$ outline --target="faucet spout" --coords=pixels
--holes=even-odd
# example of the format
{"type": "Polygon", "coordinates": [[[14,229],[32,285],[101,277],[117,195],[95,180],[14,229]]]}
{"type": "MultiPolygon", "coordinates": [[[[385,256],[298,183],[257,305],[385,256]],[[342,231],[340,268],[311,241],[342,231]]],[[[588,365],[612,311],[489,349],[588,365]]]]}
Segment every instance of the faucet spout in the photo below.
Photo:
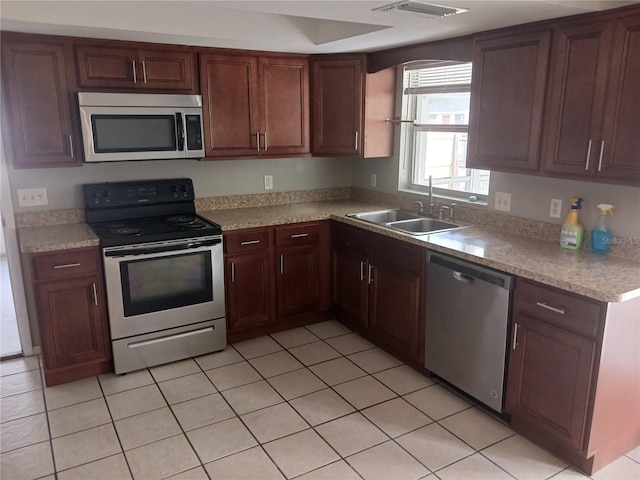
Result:
{"type": "Polygon", "coordinates": [[[429,201],[428,208],[428,212],[427,212],[429,216],[433,216],[434,212],[433,191],[433,182],[432,175],[429,175],[428,191],[429,201]]]}

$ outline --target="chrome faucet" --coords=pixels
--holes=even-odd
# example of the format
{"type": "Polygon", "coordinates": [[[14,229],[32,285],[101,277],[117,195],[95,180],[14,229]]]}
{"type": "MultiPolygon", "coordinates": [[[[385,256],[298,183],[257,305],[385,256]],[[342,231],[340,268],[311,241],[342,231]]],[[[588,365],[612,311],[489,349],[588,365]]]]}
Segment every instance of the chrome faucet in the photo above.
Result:
{"type": "Polygon", "coordinates": [[[417,206],[417,214],[420,215],[424,214],[424,207],[422,202],[420,201],[414,201],[413,204],[417,206]]]}
{"type": "Polygon", "coordinates": [[[434,216],[434,212],[433,191],[433,182],[432,177],[433,176],[429,175],[428,193],[429,199],[428,210],[427,214],[430,216],[434,216]]]}

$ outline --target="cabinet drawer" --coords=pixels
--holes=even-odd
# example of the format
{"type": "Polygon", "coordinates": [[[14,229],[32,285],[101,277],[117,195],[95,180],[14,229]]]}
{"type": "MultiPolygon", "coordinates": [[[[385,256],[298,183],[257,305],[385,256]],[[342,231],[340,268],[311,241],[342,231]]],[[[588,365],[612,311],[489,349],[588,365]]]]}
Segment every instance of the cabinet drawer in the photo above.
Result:
{"type": "Polygon", "coordinates": [[[34,281],[42,281],[51,280],[82,275],[99,271],[98,258],[96,249],[91,249],[87,250],[67,250],[54,253],[36,254],[32,258],[34,281]]]}
{"type": "Polygon", "coordinates": [[[597,337],[603,318],[603,303],[565,292],[552,287],[545,286],[518,278],[515,291],[515,307],[516,311],[524,313],[566,329],[592,337],[597,337]]]}
{"type": "Polygon", "coordinates": [[[312,244],[317,242],[320,232],[320,226],[316,223],[303,223],[289,226],[281,226],[275,228],[275,245],[279,247],[306,244],[312,244]]]}
{"type": "Polygon", "coordinates": [[[231,254],[255,252],[267,250],[270,248],[270,229],[266,228],[261,229],[252,229],[242,230],[237,232],[225,234],[225,251],[227,254],[231,254]]]}

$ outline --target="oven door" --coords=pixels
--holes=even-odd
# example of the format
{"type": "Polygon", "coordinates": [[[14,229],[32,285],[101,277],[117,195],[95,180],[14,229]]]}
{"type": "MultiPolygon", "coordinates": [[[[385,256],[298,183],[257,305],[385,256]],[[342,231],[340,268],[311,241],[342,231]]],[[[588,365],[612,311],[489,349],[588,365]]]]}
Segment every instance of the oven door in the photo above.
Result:
{"type": "Polygon", "coordinates": [[[218,237],[213,239],[193,239],[145,244],[134,246],[105,248],[103,253],[109,315],[112,339],[118,339],[225,317],[222,238],[218,237]]]}

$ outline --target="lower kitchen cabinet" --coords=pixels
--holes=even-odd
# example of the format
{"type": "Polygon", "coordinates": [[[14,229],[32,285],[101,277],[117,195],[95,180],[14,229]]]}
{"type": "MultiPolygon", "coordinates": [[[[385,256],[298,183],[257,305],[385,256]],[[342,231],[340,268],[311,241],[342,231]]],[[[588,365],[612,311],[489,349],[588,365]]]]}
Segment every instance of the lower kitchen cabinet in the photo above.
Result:
{"type": "Polygon", "coordinates": [[[357,331],[405,361],[419,367],[423,366],[424,349],[422,341],[423,315],[423,277],[425,261],[425,250],[419,247],[343,224],[334,221],[332,225],[332,301],[334,313],[357,331]]]}
{"type": "Polygon", "coordinates": [[[514,430],[530,438],[589,474],[629,451],[640,443],[640,374],[638,370],[638,353],[640,346],[639,301],[610,304],[603,303],[519,278],[516,284],[514,310],[512,348],[509,361],[506,410],[511,416],[511,425],[514,430]]]}
{"type": "Polygon", "coordinates": [[[30,256],[34,298],[38,313],[45,380],[47,387],[107,372],[112,370],[111,350],[100,254],[97,248],[67,250],[59,252],[34,254],[30,256]]]}
{"type": "Polygon", "coordinates": [[[229,331],[235,331],[257,326],[270,322],[272,318],[272,260],[271,255],[272,245],[270,228],[251,229],[230,233],[225,236],[225,254],[226,312],[227,326],[229,331]]]}
{"type": "Polygon", "coordinates": [[[226,313],[229,339],[230,343],[313,321],[313,314],[329,310],[329,222],[309,222],[288,225],[240,230],[225,235],[225,259],[226,313]]]}

